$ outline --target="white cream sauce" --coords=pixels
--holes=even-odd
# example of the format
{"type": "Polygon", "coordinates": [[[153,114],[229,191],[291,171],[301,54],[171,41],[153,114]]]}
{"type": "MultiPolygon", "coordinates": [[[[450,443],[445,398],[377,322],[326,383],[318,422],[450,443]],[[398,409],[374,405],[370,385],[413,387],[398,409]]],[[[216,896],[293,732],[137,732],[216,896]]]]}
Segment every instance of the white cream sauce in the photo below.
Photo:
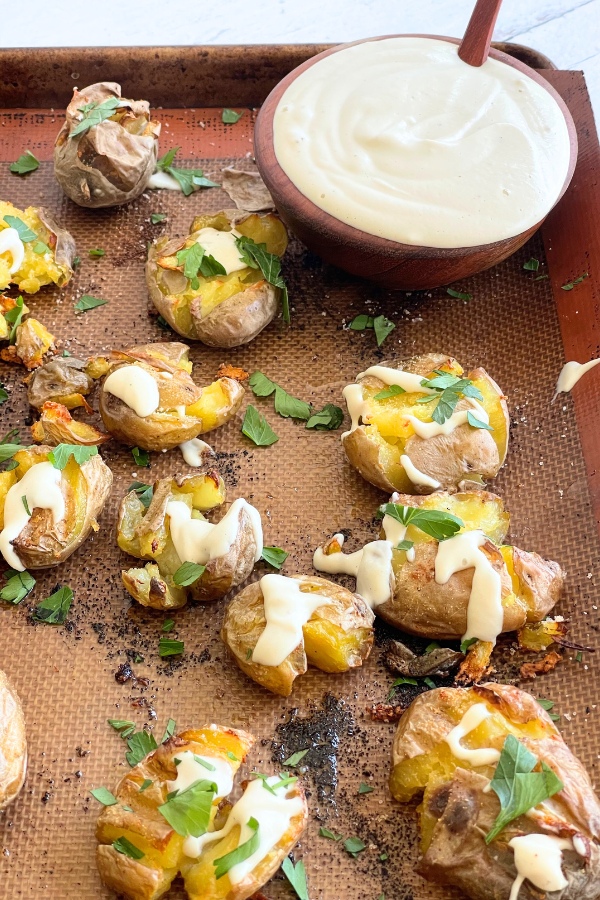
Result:
{"type": "Polygon", "coordinates": [[[472,585],[467,614],[467,629],[463,639],[475,638],[495,644],[498,634],[502,631],[503,611],[501,599],[501,579],[499,573],[495,571],[489,559],[481,548],[489,539],[482,530],[463,532],[439,543],[435,564],[435,579],[438,584],[446,584],[455,573],[474,567],[472,585]]]}
{"type": "Polygon", "coordinates": [[[0,551],[9,566],[18,571],[24,571],[25,567],[12,547],[12,542],[17,539],[31,518],[25,507],[24,497],[31,514],[37,508],[51,510],[54,524],[59,522],[65,517],[65,503],[61,488],[61,471],[53,466],[50,462],[44,461],[31,466],[20,481],[13,485],[7,493],[4,504],[4,526],[0,534],[0,551]]]}
{"type": "Polygon", "coordinates": [[[574,848],[571,840],[550,835],[540,834],[528,834],[511,839],[507,844],[514,850],[514,860],[518,875],[512,885],[509,900],[516,900],[522,884],[525,879],[544,892],[550,892],[562,890],[568,886],[568,882],[562,870],[562,850],[574,848]]]}
{"type": "Polygon", "coordinates": [[[441,435],[447,435],[451,433],[458,427],[468,423],[468,413],[474,414],[477,419],[485,424],[489,424],[489,416],[482,406],[475,400],[471,398],[464,398],[463,402],[467,402],[471,408],[453,412],[442,424],[434,421],[427,422],[419,419],[412,415],[407,415],[406,420],[410,422],[416,434],[423,439],[428,439],[441,435]]]}
{"type": "Polygon", "coordinates": [[[226,270],[227,274],[244,269],[248,265],[241,259],[240,252],[235,241],[242,235],[235,230],[227,231],[220,231],[209,226],[200,230],[196,235],[195,240],[204,250],[206,254],[214,257],[226,270]]]}
{"type": "Polygon", "coordinates": [[[187,465],[194,467],[199,467],[205,464],[208,457],[214,457],[215,453],[208,443],[198,438],[194,438],[179,445],[183,458],[187,465]]]}
{"type": "Polygon", "coordinates": [[[0,255],[9,253],[11,257],[11,264],[9,268],[10,274],[14,274],[21,266],[23,262],[25,249],[24,244],[19,235],[18,231],[11,226],[0,231],[0,255]]]}
{"type": "MultiPolygon", "coordinates": [[[[272,792],[263,787],[262,779],[255,779],[250,782],[239,801],[232,808],[225,825],[221,830],[207,833],[197,838],[187,836],[183,845],[184,853],[190,858],[198,858],[204,846],[226,837],[236,825],[241,829],[238,846],[252,838],[254,831],[247,825],[250,819],[255,818],[259,825],[258,831],[259,843],[257,850],[247,859],[232,867],[227,874],[233,886],[245,879],[279,842],[288,830],[293,818],[303,813],[303,801],[298,795],[286,796],[290,786],[277,788],[272,792]]],[[[265,780],[272,788],[281,780],[279,776],[272,776],[265,780]]]]}
{"type": "Polygon", "coordinates": [[[583,364],[574,361],[570,361],[565,364],[560,373],[556,386],[554,398],[561,392],[570,392],[583,375],[600,363],[600,357],[583,364]]]}
{"type": "Polygon", "coordinates": [[[245,510],[250,520],[256,546],[255,561],[262,555],[263,543],[262,523],[259,512],[242,497],[234,501],[223,518],[218,523],[214,524],[203,519],[192,518],[190,506],[181,501],[170,501],[166,508],[166,514],[169,519],[170,532],[176,552],[182,562],[190,562],[205,566],[210,560],[226,555],[234,543],[239,533],[241,512],[245,510]]]}
{"type": "Polygon", "coordinates": [[[225,760],[221,758],[196,754],[192,751],[187,750],[177,754],[175,759],[179,760],[177,767],[177,775],[176,779],[167,783],[169,792],[176,791],[182,792],[199,781],[206,780],[214,782],[217,787],[216,799],[228,796],[233,788],[233,777],[231,765],[225,760]]]}
{"type": "Polygon", "coordinates": [[[151,176],[147,184],[147,189],[154,190],[164,189],[176,191],[181,191],[182,187],[179,183],[173,176],[166,172],[161,170],[156,170],[151,176]]]}
{"type": "Polygon", "coordinates": [[[159,408],[159,390],[156,380],[151,374],[141,367],[136,365],[124,365],[116,369],[107,376],[103,388],[104,392],[110,393],[120,399],[136,413],[139,417],[144,418],[153,414],[159,408]]]}
{"type": "Polygon", "coordinates": [[[491,714],[485,703],[477,703],[470,707],[456,726],[445,736],[444,740],[448,745],[454,757],[461,760],[467,761],[474,766],[483,766],[495,764],[500,759],[500,752],[492,748],[471,749],[463,746],[462,739],[479,726],[484,720],[488,718],[491,714]]]}
{"type": "Polygon", "coordinates": [[[459,60],[457,45],[432,38],[408,37],[378,39],[350,46],[323,59],[300,74],[285,91],[274,114],[274,148],[279,164],[298,189],[312,202],[341,221],[375,235],[409,244],[437,247],[466,247],[510,238],[538,223],[555,203],[567,175],[570,156],[569,136],[563,112],[546,89],[511,66],[489,57],[481,67],[472,67],[459,60]]]}
{"type": "Polygon", "coordinates": [[[276,574],[269,574],[260,579],[260,586],[264,601],[264,612],[266,625],[257,642],[251,658],[254,663],[269,666],[279,666],[303,641],[303,627],[309,620],[315,610],[332,602],[326,596],[315,592],[304,592],[300,590],[300,582],[295,579],[276,574]]]}
{"type": "Polygon", "coordinates": [[[413,464],[408,455],[402,454],[400,458],[400,461],[408,477],[413,485],[431,487],[435,489],[441,486],[439,482],[430,476],[420,470],[413,464]]]}

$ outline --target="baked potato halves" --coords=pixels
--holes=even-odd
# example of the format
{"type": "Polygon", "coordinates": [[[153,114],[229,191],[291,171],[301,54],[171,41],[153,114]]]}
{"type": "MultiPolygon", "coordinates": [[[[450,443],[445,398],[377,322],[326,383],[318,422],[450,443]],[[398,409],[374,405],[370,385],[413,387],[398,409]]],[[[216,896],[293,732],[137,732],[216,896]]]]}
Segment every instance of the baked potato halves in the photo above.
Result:
{"type": "Polygon", "coordinates": [[[281,291],[265,280],[260,269],[248,265],[236,243],[237,238],[244,237],[265,246],[268,253],[283,256],[287,246],[287,234],[284,225],[275,214],[258,215],[237,210],[225,210],[195,218],[185,239],[162,237],[150,247],[146,272],[149,295],[157,310],[178,334],[193,340],[199,340],[210,346],[228,348],[247,343],[266,327],[276,314],[281,291]],[[204,262],[200,248],[204,249],[208,262],[204,262]]]}
{"type": "Polygon", "coordinates": [[[0,811],[14,800],[22,788],[26,776],[27,760],[27,748],[24,717],[20,701],[4,672],[0,671],[0,811]]]}
{"type": "Polygon", "coordinates": [[[85,372],[86,362],[74,357],[54,357],[36,370],[27,378],[28,392],[28,400],[31,406],[41,410],[46,402],[60,403],[70,410],[82,406],[91,411],[85,398],[91,391],[94,384],[93,379],[85,372]]]}
{"type": "Polygon", "coordinates": [[[418,871],[427,878],[442,884],[454,885],[475,900],[491,900],[513,896],[536,898],[545,893],[568,900],[600,897],[600,804],[582,764],[572,755],[549,716],[531,696],[513,686],[487,683],[471,689],[442,688],[420,695],[403,715],[394,742],[390,790],[401,803],[423,793],[420,817],[422,859],[418,871]],[[544,864],[536,866],[536,855],[544,864]]]}
{"type": "Polygon", "coordinates": [[[373,613],[362,599],[340,586],[321,578],[299,575],[289,577],[271,574],[249,585],[230,601],[226,611],[221,636],[240,668],[252,679],[274,693],[286,696],[291,695],[294,679],[305,673],[309,663],[324,672],[339,673],[361,665],[369,655],[373,641],[373,613]]]}
{"type": "Polygon", "coordinates": [[[168,450],[222,425],[235,415],[242,401],[244,390],[239,382],[229,377],[221,377],[202,389],[191,378],[192,365],[188,358],[189,348],[180,342],[157,343],[131,347],[124,351],[114,351],[110,357],[91,360],[86,370],[94,377],[103,377],[99,406],[101,416],[108,432],[123,443],[149,450],[168,450]]]}
{"type": "Polygon", "coordinates": [[[0,552],[8,564],[15,570],[36,569],[59,565],[85,541],[91,530],[98,530],[97,520],[110,493],[113,473],[96,452],[80,465],[71,454],[61,469],[49,460],[49,454],[58,448],[42,445],[20,450],[13,457],[18,467],[0,474],[0,552]]]}
{"type": "Polygon", "coordinates": [[[345,387],[344,394],[352,421],[351,429],[342,435],[343,447],[350,462],[365,479],[384,490],[408,493],[428,493],[435,489],[456,489],[463,480],[480,480],[496,476],[506,457],[509,428],[509,417],[505,399],[499,387],[482,368],[477,368],[465,375],[457,360],[442,354],[429,354],[392,367],[372,366],[358,376],[356,383],[345,387]]]}
{"type": "Polygon", "coordinates": [[[76,89],[66,111],[66,119],[57,137],[54,152],[54,167],[57,180],[68,197],[81,206],[92,208],[117,206],[138,197],[145,189],[156,165],[160,124],[151,120],[148,101],[135,101],[122,98],[120,85],[112,82],[99,82],[81,90],[76,89]]]}
{"type": "Polygon", "coordinates": [[[43,286],[53,284],[62,287],[66,285],[73,275],[72,265],[76,252],[75,243],[69,232],[59,226],[47,209],[40,207],[29,207],[22,211],[9,202],[0,201],[0,291],[15,283],[19,290],[31,294],[35,293],[43,286]]]}

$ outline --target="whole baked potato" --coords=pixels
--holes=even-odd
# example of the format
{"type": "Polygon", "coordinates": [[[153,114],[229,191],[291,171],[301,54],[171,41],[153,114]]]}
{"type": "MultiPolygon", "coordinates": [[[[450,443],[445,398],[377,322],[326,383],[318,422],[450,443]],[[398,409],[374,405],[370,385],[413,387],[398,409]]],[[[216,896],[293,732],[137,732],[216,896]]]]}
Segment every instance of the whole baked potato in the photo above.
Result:
{"type": "Polygon", "coordinates": [[[116,791],[117,803],[106,807],[99,816],[96,833],[98,842],[97,863],[102,880],[107,887],[132,900],[156,900],[166,892],[180,871],[190,900],[244,900],[256,892],[274,873],[299,838],[306,825],[307,809],[304,793],[297,779],[260,778],[247,784],[240,800],[233,807],[227,800],[234,784],[234,777],[255,739],[247,733],[212,725],[204,728],[186,731],[171,738],[148,755],[121,780],[116,791]],[[273,810],[281,817],[283,824],[274,835],[275,843],[266,849],[260,847],[240,865],[228,865],[223,858],[247,840],[245,832],[268,827],[269,817],[273,810]]]}
{"type": "Polygon", "coordinates": [[[243,236],[265,246],[267,251],[280,257],[285,253],[288,242],[286,228],[275,214],[260,215],[238,210],[225,210],[196,217],[186,238],[161,237],[150,247],[146,271],[149,295],[157,310],[177,333],[192,340],[198,340],[210,346],[228,348],[247,343],[268,325],[276,314],[281,291],[265,280],[260,269],[245,264],[233,238],[243,236]],[[203,274],[192,262],[189,251],[199,245],[206,248],[206,254],[219,262],[226,272],[219,274],[203,274]],[[220,244],[225,240],[228,244],[220,252],[220,244]]]}
{"type": "Polygon", "coordinates": [[[151,120],[148,101],[127,100],[121,97],[121,86],[113,82],[99,82],[80,90],[76,88],[66,111],[66,119],[57,137],[54,152],[54,167],[57,180],[68,197],[81,206],[92,208],[117,206],[133,200],[145,190],[156,165],[161,124],[151,120]]]}
{"type": "Polygon", "coordinates": [[[0,811],[15,799],[22,787],[25,780],[27,765],[27,747],[24,716],[19,698],[10,683],[5,673],[0,670],[0,811]]]}
{"type": "Polygon", "coordinates": [[[481,481],[495,476],[505,460],[510,423],[506,401],[499,387],[482,368],[473,369],[465,377],[463,369],[455,359],[441,354],[428,354],[391,367],[374,366],[359,375],[356,384],[346,386],[344,394],[352,421],[351,430],[342,434],[342,443],[348,459],[364,478],[383,490],[407,493],[428,493],[435,489],[457,489],[463,480],[481,481]],[[408,377],[399,376],[399,372],[407,373],[408,377]],[[398,383],[404,379],[405,389],[398,383]]]}
{"type": "Polygon", "coordinates": [[[236,500],[216,524],[209,523],[202,514],[223,505],[225,501],[225,484],[216,469],[207,469],[192,475],[161,479],[155,483],[151,503],[146,507],[135,490],[129,492],[122,501],[117,526],[117,540],[120,548],[134,557],[153,561],[143,569],[131,569],[122,573],[124,585],[133,598],[142,605],[165,609],[183,606],[189,596],[198,601],[210,601],[221,597],[247,579],[262,552],[262,531],[259,513],[243,500],[236,500]],[[183,564],[193,562],[202,567],[202,574],[191,580],[177,574],[183,564]]]}
{"type": "Polygon", "coordinates": [[[84,541],[92,530],[99,530],[97,520],[110,494],[112,483],[112,472],[99,455],[95,454],[80,465],[71,454],[62,470],[56,469],[49,461],[48,455],[54,448],[50,446],[34,446],[18,451],[13,458],[18,465],[13,470],[0,472],[0,551],[9,565],[18,570],[43,568],[57,565],[67,560],[84,541]],[[32,483],[31,469],[35,466],[43,463],[50,467],[40,484],[32,483]],[[60,518],[54,519],[54,508],[43,508],[35,504],[36,496],[49,503],[57,501],[62,510],[60,518]],[[31,515],[22,519],[19,515],[23,506],[31,515]],[[10,522],[7,513],[13,499],[10,522]],[[15,532],[14,528],[17,521],[19,526],[15,532]]]}
{"type": "Polygon", "coordinates": [[[32,206],[22,211],[9,202],[0,201],[0,291],[14,284],[21,291],[32,294],[45,285],[52,284],[62,287],[68,283],[74,272],[72,265],[76,252],[75,242],[69,232],[59,226],[47,209],[32,206]]]}
{"type": "Polygon", "coordinates": [[[239,409],[245,392],[240,383],[229,377],[221,377],[202,389],[191,378],[192,365],[188,358],[189,348],[180,342],[158,343],[129,347],[126,351],[113,351],[109,358],[98,357],[89,361],[86,371],[93,378],[102,378],[99,408],[106,429],[113,437],[130,446],[136,446],[150,451],[170,449],[225,424],[239,409]],[[124,401],[118,394],[122,394],[129,402],[124,401]]]}
{"type": "Polygon", "coordinates": [[[252,679],[274,693],[284,696],[291,695],[294,679],[306,672],[309,663],[324,672],[341,673],[362,665],[369,655],[373,644],[373,613],[361,598],[340,586],[321,578],[301,575],[290,576],[268,575],[243,589],[228,605],[220,635],[239,667],[252,679]],[[298,627],[287,647],[288,625],[292,619],[298,627]],[[301,621],[297,621],[298,611],[307,595],[309,599],[301,621]],[[284,622],[280,633],[277,622],[284,622]],[[271,594],[264,597],[268,588],[271,594]],[[294,591],[288,596],[290,587],[294,591]]]}
{"type": "Polygon", "coordinates": [[[419,809],[422,858],[417,869],[427,880],[455,886],[474,900],[495,900],[509,896],[514,885],[521,899],[542,897],[546,892],[562,900],[592,900],[600,896],[600,806],[587,773],[578,759],[572,754],[546,711],[527,693],[509,685],[487,683],[470,689],[442,688],[421,694],[403,715],[394,740],[390,789],[395,799],[404,803],[423,793],[423,801],[419,809]],[[545,864],[534,867],[527,847],[532,835],[543,836],[536,849],[545,864]],[[553,867],[551,859],[561,850],[553,867]],[[548,879],[554,871],[554,884],[548,879]]]}

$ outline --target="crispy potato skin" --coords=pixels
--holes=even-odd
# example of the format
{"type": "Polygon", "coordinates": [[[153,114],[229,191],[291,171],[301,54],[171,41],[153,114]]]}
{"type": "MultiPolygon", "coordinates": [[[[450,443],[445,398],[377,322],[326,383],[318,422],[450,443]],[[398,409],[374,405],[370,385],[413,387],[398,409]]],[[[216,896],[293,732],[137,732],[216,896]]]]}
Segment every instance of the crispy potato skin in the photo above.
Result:
{"type": "Polygon", "coordinates": [[[284,696],[291,695],[294,679],[307,671],[309,661],[325,672],[343,672],[361,665],[370,653],[373,641],[373,613],[361,598],[342,587],[322,578],[300,575],[293,575],[301,584],[301,589],[326,595],[333,603],[317,609],[304,627],[304,641],[277,667],[260,665],[247,658],[266,626],[263,597],[259,582],[254,582],[242,590],[228,605],[220,636],[242,671],[255,681],[274,693],[284,696]]]}
{"type": "MultiPolygon", "coordinates": [[[[36,508],[26,526],[13,544],[16,553],[27,570],[57,566],[71,556],[85,540],[92,529],[97,529],[97,520],[110,494],[112,483],[112,471],[97,454],[80,466],[71,457],[62,473],[61,488],[65,501],[66,515],[62,521],[54,525],[50,510],[36,508]]],[[[45,461],[53,447],[42,445],[19,451],[14,458],[21,465],[13,471],[19,480],[30,465],[45,461]]]]}
{"type": "Polygon", "coordinates": [[[50,401],[62,404],[69,409],[85,404],[84,397],[92,391],[93,381],[85,371],[85,362],[74,357],[61,358],[57,357],[50,360],[31,374],[27,380],[28,388],[28,399],[31,406],[41,409],[46,402],[50,401]]]}
{"type": "MultiPolygon", "coordinates": [[[[592,900],[600,895],[600,856],[597,843],[600,839],[600,803],[594,792],[588,775],[580,762],[571,752],[549,716],[530,695],[512,686],[488,683],[471,689],[442,688],[422,694],[411,705],[400,721],[393,747],[392,793],[404,803],[413,794],[426,790],[420,814],[424,855],[419,865],[419,872],[431,881],[458,887],[473,900],[495,900],[508,895],[516,874],[513,852],[507,845],[509,837],[532,832],[580,836],[588,853],[584,859],[569,850],[564,853],[563,869],[570,885],[555,896],[566,900],[592,900]],[[484,791],[494,770],[491,766],[474,769],[467,762],[453,758],[443,740],[472,704],[485,702],[493,715],[471,734],[470,745],[502,748],[506,736],[510,731],[535,755],[553,769],[565,787],[552,798],[552,810],[538,809],[518,818],[488,846],[483,840],[501,809],[496,793],[484,791]]],[[[539,897],[527,881],[521,890],[526,897],[539,897]]]]}
{"type": "Polygon", "coordinates": [[[99,445],[109,440],[109,436],[99,431],[91,425],[76,421],[64,405],[50,401],[46,401],[41,410],[41,417],[31,428],[33,440],[48,445],[56,446],[62,443],[85,446],[99,445]]]}
{"type": "Polygon", "coordinates": [[[0,811],[16,798],[22,787],[26,777],[27,761],[27,747],[24,716],[19,698],[5,673],[0,670],[0,811]]]}
{"type": "MultiPolygon", "coordinates": [[[[405,453],[417,469],[439,482],[441,489],[456,490],[463,480],[475,477],[490,478],[495,476],[505,460],[510,422],[506,401],[499,387],[482,368],[476,368],[466,375],[484,391],[484,405],[489,413],[493,404],[494,432],[474,428],[467,424],[458,426],[450,434],[424,439],[413,433],[399,435],[400,442],[385,440],[371,414],[370,424],[362,424],[342,436],[342,443],[348,459],[364,478],[383,490],[422,494],[431,492],[433,488],[422,485],[413,485],[400,462],[400,454],[405,453]]],[[[449,372],[460,375],[463,370],[454,358],[439,354],[429,354],[398,365],[401,370],[427,376],[436,368],[444,367],[449,372]]],[[[371,375],[356,379],[373,395],[386,387],[383,382],[371,375]]],[[[460,399],[455,411],[470,408],[469,402],[460,399]]],[[[385,411],[375,407],[375,411],[380,415],[385,411]]]]}

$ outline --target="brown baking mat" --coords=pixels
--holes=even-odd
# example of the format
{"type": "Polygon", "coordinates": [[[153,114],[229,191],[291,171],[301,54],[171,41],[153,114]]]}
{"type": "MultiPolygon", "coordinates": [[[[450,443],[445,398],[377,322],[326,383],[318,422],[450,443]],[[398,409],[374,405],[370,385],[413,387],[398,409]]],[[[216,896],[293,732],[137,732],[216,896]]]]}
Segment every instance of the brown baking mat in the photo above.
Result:
{"type": "MultiPolygon", "coordinates": [[[[0,662],[22,696],[28,727],[30,768],[23,793],[0,817],[0,898],[45,897],[54,900],[108,898],[96,874],[94,828],[99,805],[87,793],[94,786],[113,787],[126,769],[123,741],[105,724],[108,717],[150,724],[159,740],[170,716],[182,727],[214,721],[251,730],[259,738],[249,764],[262,770],[274,766],[272,740],[285,739],[280,759],[314,741],[325,746],[309,757],[310,824],[300,846],[307,867],[311,900],[360,900],[458,897],[457,893],[425,884],[414,872],[418,849],[413,811],[391,802],[387,788],[393,725],[371,722],[365,708],[384,699],[393,680],[379,662],[386,631],[378,626],[378,644],[364,669],[339,677],[311,671],[297,681],[292,698],[276,698],[249,681],[229,660],[218,636],[225,601],[178,611],[173,636],[186,641],[182,661],[159,661],[158,640],[167,614],[145,611],[132,603],[120,584],[120,568],[134,564],[114,544],[114,527],[119,501],[130,482],[188,470],[177,453],[153,454],[151,470],[136,469],[129,452],[111,443],[101,451],[115,473],[115,485],[99,531],[61,568],[38,573],[35,593],[16,608],[0,604],[0,662]],[[74,588],[75,598],[66,627],[32,625],[29,610],[61,581],[74,588]],[[368,848],[354,860],[338,844],[317,836],[321,823],[337,833],[362,838],[368,848]],[[114,672],[128,661],[140,682],[117,683],[114,672]],[[361,780],[373,785],[373,793],[358,795],[361,780]]],[[[341,402],[341,388],[370,363],[442,349],[468,365],[483,364],[507,392],[513,424],[508,464],[493,484],[512,512],[514,542],[561,561],[568,571],[567,590],[558,611],[571,619],[573,639],[598,647],[598,542],[572,397],[549,404],[565,354],[550,282],[522,269],[531,256],[541,259],[540,275],[549,273],[539,235],[503,265],[456,285],[473,296],[469,302],[451,299],[443,289],[412,295],[390,293],[345,276],[293,241],[284,264],[294,311],[291,328],[277,320],[248,347],[226,352],[193,345],[194,379],[205,384],[223,361],[262,371],[292,393],[317,405],[341,402]],[[388,315],[398,326],[379,351],[372,334],[345,330],[343,324],[362,311],[388,315]]],[[[63,197],[47,160],[33,175],[18,179],[0,164],[0,195],[21,207],[43,202],[75,236],[83,265],[64,292],[46,289],[26,302],[73,354],[82,355],[167,337],[150,315],[143,273],[146,242],[162,233],[184,233],[195,214],[230,204],[218,189],[186,197],[168,192],[147,194],[126,208],[106,211],[82,211],[63,197]],[[107,299],[109,304],[78,317],[72,310],[76,298],[88,292],[107,299]],[[168,222],[152,227],[150,213],[168,212],[168,222]],[[89,259],[88,249],[104,247],[104,258],[89,259]]],[[[314,433],[274,414],[270,400],[253,399],[281,438],[271,448],[256,448],[239,433],[242,416],[210,436],[229,487],[229,498],[244,496],[261,510],[267,542],[290,551],[284,573],[310,572],[312,550],[331,532],[350,529],[349,549],[373,536],[372,515],[385,496],[364,482],[344,460],[338,433],[314,433]]],[[[586,654],[580,664],[568,650],[560,667],[534,684],[535,694],[555,699],[564,735],[595,777],[597,770],[598,689],[595,656],[586,654]]],[[[183,157],[218,179],[221,167],[250,151],[250,111],[234,126],[222,126],[219,110],[162,110],[161,152],[180,143],[183,157]]],[[[48,111],[12,110],[2,115],[2,160],[12,160],[28,146],[46,161],[61,120],[48,111]]],[[[20,369],[0,364],[11,397],[0,409],[3,431],[16,426],[27,442],[29,414],[20,369]]],[[[582,77],[556,72],[552,80],[562,89],[578,89],[575,117],[588,116],[581,138],[585,164],[593,137],[582,77]]],[[[269,900],[293,896],[280,874],[264,890],[269,900]]],[[[515,673],[509,641],[504,650],[506,672],[515,673]]],[[[589,287],[583,282],[569,296],[575,303],[589,287]]],[[[184,893],[175,886],[169,896],[180,900],[184,893]]],[[[578,193],[567,196],[577,210],[578,193]]],[[[560,209],[552,219],[560,229],[560,209]]]]}

